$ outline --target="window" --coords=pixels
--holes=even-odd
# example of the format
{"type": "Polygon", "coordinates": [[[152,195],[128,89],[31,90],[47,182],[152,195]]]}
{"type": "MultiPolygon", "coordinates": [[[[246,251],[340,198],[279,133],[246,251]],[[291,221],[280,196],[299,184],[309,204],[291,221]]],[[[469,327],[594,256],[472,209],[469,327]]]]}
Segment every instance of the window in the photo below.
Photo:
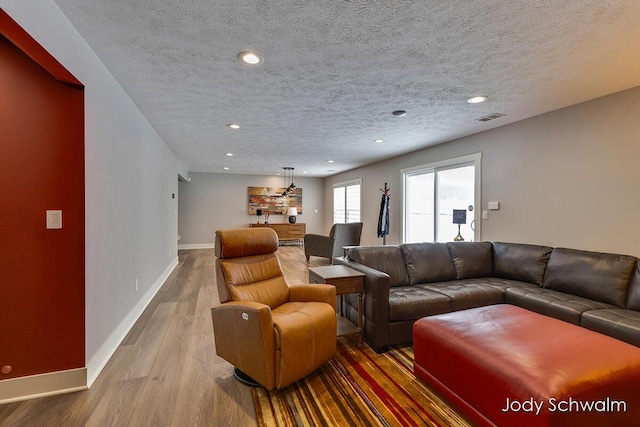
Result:
{"type": "Polygon", "coordinates": [[[334,223],[343,223],[360,222],[361,214],[361,179],[342,183],[334,184],[333,189],[334,223]]]}
{"type": "Polygon", "coordinates": [[[408,169],[402,171],[403,175],[404,219],[403,223],[405,243],[426,241],[437,242],[453,241],[457,236],[460,229],[460,235],[464,240],[471,241],[480,239],[480,227],[476,220],[478,211],[474,208],[480,205],[480,169],[481,153],[408,169]],[[466,217],[465,223],[460,225],[453,223],[453,210],[464,210],[466,217]]]}

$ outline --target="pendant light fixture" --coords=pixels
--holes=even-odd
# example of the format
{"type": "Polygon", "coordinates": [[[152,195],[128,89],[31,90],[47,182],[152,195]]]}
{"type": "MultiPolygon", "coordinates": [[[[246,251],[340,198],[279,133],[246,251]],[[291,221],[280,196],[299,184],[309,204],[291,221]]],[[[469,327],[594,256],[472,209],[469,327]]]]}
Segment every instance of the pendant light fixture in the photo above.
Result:
{"type": "Polygon", "coordinates": [[[284,173],[283,172],[284,180],[284,185],[285,189],[282,194],[282,197],[288,197],[296,188],[296,187],[293,181],[293,174],[294,168],[292,167],[283,167],[284,173]],[[291,182],[290,183],[287,188],[287,182],[291,182]]]}

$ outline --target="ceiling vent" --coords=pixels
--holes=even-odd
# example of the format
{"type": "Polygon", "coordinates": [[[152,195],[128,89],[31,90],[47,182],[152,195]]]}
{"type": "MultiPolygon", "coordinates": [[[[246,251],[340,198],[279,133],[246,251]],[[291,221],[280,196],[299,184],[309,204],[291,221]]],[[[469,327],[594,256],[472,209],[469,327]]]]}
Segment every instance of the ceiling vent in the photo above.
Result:
{"type": "Polygon", "coordinates": [[[476,121],[485,122],[500,118],[506,116],[506,114],[500,113],[495,113],[476,119],[476,121]]]}

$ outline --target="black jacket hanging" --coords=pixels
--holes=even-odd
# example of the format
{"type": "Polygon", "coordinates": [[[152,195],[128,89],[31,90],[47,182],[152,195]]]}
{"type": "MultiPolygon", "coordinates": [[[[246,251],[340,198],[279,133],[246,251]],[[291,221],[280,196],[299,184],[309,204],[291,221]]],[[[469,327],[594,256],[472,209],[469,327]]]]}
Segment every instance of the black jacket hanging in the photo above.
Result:
{"type": "Polygon", "coordinates": [[[385,236],[389,234],[389,196],[383,193],[381,201],[379,218],[378,223],[377,236],[380,238],[385,236]]]}

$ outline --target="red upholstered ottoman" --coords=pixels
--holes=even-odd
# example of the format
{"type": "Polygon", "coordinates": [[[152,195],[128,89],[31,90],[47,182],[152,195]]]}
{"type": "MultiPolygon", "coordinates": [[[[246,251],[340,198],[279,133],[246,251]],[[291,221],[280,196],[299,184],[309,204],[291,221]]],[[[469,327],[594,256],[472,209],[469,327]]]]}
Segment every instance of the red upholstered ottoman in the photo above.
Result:
{"type": "Polygon", "coordinates": [[[474,425],[519,426],[640,426],[640,348],[574,325],[511,305],[495,305],[422,318],[414,324],[414,374],[432,387],[455,407],[465,414],[474,425]]]}

